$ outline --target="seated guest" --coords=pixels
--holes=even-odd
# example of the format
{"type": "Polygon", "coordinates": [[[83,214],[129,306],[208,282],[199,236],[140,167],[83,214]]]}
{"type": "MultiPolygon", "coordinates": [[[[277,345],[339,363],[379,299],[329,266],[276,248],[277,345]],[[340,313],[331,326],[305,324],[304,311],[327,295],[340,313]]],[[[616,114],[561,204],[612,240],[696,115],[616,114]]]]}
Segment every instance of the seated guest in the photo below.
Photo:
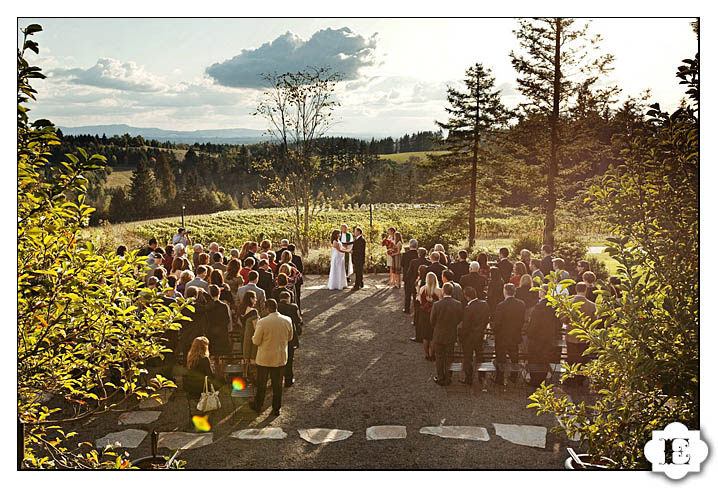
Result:
{"type": "Polygon", "coordinates": [[[467,286],[464,290],[465,298],[467,304],[464,310],[462,322],[459,331],[458,336],[462,346],[464,378],[458,382],[468,385],[472,385],[474,368],[473,363],[474,353],[476,356],[476,362],[481,363],[483,355],[483,340],[486,328],[489,321],[489,307],[486,301],[477,299],[477,294],[475,289],[471,286],[467,286]]]}
{"type": "Polygon", "coordinates": [[[499,260],[497,266],[499,269],[504,283],[509,283],[512,273],[513,267],[512,263],[508,260],[509,252],[508,248],[502,247],[499,251],[499,260]]]}
{"type": "Polygon", "coordinates": [[[431,343],[433,339],[434,327],[430,320],[433,304],[442,299],[442,290],[439,288],[437,276],[432,272],[426,272],[426,283],[419,289],[419,308],[418,319],[419,329],[423,340],[425,356],[425,360],[434,360],[434,355],[433,346],[431,343]]]}
{"type": "Polygon", "coordinates": [[[483,276],[488,280],[490,277],[490,267],[488,263],[488,256],[485,252],[480,252],[477,257],[477,261],[479,265],[479,274],[483,276]]]}
{"type": "Polygon", "coordinates": [[[513,284],[517,288],[519,287],[521,279],[523,275],[527,274],[527,270],[523,262],[517,260],[513,267],[513,274],[510,278],[508,282],[513,284]]]}
{"type": "Polygon", "coordinates": [[[486,300],[486,287],[488,284],[487,278],[480,274],[480,266],[478,262],[472,261],[469,265],[469,272],[462,277],[460,283],[464,290],[468,287],[472,287],[475,291],[479,300],[486,300]]]}
{"type": "Polygon", "coordinates": [[[248,257],[243,260],[243,267],[240,272],[245,284],[249,282],[249,274],[254,268],[255,263],[253,257],[248,257]]]}
{"type": "MultiPolygon", "coordinates": [[[[220,300],[220,288],[216,285],[209,286],[209,293],[211,300],[206,309],[208,323],[207,332],[207,336],[210,341],[210,353],[214,362],[218,367],[217,377],[222,378],[224,371],[224,361],[223,356],[229,354],[232,348],[229,333],[231,330],[231,315],[229,306],[220,300]]],[[[214,271],[221,275],[220,271],[214,271]]]]}
{"type": "Polygon", "coordinates": [[[537,259],[531,259],[530,270],[531,276],[533,281],[538,284],[543,283],[544,279],[544,275],[541,269],[541,261],[537,259]],[[537,279],[540,281],[536,282],[536,280],[537,279]]]}
{"type": "Polygon", "coordinates": [[[461,302],[453,298],[453,287],[452,283],[445,283],[442,288],[442,292],[443,298],[433,304],[430,316],[430,322],[433,328],[433,341],[436,359],[436,368],[437,374],[434,378],[434,382],[442,386],[449,385],[451,382],[449,371],[449,365],[450,361],[449,356],[453,349],[457,336],[457,327],[462,322],[464,308],[461,302]]]}
{"type": "Polygon", "coordinates": [[[596,281],[596,275],[591,271],[587,271],[583,273],[582,278],[583,282],[585,282],[587,287],[586,298],[590,301],[595,303],[598,296],[595,291],[596,291],[595,283],[596,281]]]}
{"type": "Polygon", "coordinates": [[[204,336],[200,336],[193,339],[192,343],[187,355],[186,366],[188,370],[183,377],[183,388],[188,394],[191,399],[198,399],[203,391],[205,378],[214,385],[215,389],[219,390],[220,384],[215,377],[210,359],[210,354],[209,350],[210,342],[208,338],[204,336]]]}
{"type": "Polygon", "coordinates": [[[272,291],[273,287],[274,279],[273,275],[269,267],[268,261],[265,259],[260,259],[258,273],[259,274],[258,285],[265,293],[266,298],[272,297],[272,291]]]}
{"type": "Polygon", "coordinates": [[[528,368],[530,375],[529,384],[536,387],[545,379],[549,369],[549,363],[556,363],[556,343],[561,335],[561,320],[555,316],[555,312],[546,299],[548,284],[542,284],[539,293],[539,301],[536,305],[532,314],[527,331],[528,345],[528,368]]]}
{"type": "MultiPolygon", "coordinates": [[[[518,347],[522,340],[522,330],[525,318],[525,306],[524,302],[514,297],[516,288],[513,284],[507,283],[503,287],[504,300],[496,306],[492,326],[495,337],[495,347],[497,367],[495,382],[500,384],[504,383],[504,367],[507,355],[510,359],[511,364],[518,365],[518,347]]],[[[516,382],[517,374],[512,367],[510,377],[511,381],[516,382]]]]}
{"type": "Polygon", "coordinates": [[[464,250],[459,250],[457,259],[449,265],[449,269],[453,272],[454,276],[454,281],[460,283],[463,276],[469,273],[469,264],[467,260],[468,253],[464,250]]]}
{"type": "Polygon", "coordinates": [[[257,349],[251,340],[256,328],[256,323],[259,317],[259,314],[256,308],[257,299],[254,291],[249,290],[242,298],[238,307],[238,311],[240,323],[244,331],[242,346],[243,350],[243,374],[246,380],[248,375],[250,365],[254,365],[257,349]]]}
{"type": "Polygon", "coordinates": [[[209,290],[209,285],[206,279],[208,272],[208,268],[204,265],[200,265],[197,269],[197,273],[194,279],[187,283],[186,287],[190,287],[194,286],[202,289],[206,292],[210,291],[209,290]]]}
{"type": "Polygon", "coordinates": [[[495,265],[490,268],[490,278],[487,289],[487,301],[489,305],[492,316],[493,317],[497,304],[501,302],[504,298],[503,291],[503,287],[504,283],[500,271],[495,265]]]}
{"type": "Polygon", "coordinates": [[[295,380],[294,376],[293,365],[295,351],[299,346],[298,336],[302,334],[302,328],[303,322],[297,305],[291,303],[291,297],[288,291],[282,291],[279,296],[278,309],[278,313],[288,317],[292,320],[293,332],[292,339],[288,344],[288,352],[287,363],[284,370],[284,387],[289,387],[293,385],[295,380]]]}

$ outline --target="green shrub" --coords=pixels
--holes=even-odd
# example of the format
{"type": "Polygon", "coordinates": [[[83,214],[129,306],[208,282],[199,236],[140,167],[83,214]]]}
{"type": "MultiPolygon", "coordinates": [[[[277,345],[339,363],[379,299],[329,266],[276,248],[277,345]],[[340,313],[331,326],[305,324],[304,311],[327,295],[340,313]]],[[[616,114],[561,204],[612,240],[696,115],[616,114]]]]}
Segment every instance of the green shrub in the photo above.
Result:
{"type": "Polygon", "coordinates": [[[567,271],[572,274],[576,274],[576,266],[579,260],[585,260],[588,249],[587,243],[579,238],[567,238],[560,241],[556,245],[553,252],[553,257],[562,258],[565,262],[567,271]]]}
{"type": "Polygon", "coordinates": [[[587,260],[589,264],[589,268],[596,276],[598,280],[607,280],[609,276],[609,271],[605,263],[599,259],[594,256],[590,256],[587,260]]]}
{"type": "Polygon", "coordinates": [[[540,233],[527,233],[519,236],[513,240],[510,249],[511,254],[514,258],[518,258],[521,250],[526,249],[531,251],[532,255],[539,253],[542,245],[542,237],[540,233]]]}

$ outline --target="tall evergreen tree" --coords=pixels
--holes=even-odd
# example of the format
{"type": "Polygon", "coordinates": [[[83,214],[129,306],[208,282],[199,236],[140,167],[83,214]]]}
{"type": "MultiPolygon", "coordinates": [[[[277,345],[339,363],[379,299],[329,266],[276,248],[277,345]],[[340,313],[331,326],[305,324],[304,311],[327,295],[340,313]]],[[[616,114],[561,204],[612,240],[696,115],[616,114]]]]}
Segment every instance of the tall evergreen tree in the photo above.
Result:
{"type": "Polygon", "coordinates": [[[433,164],[465,167],[468,162],[471,166],[470,179],[469,224],[468,240],[470,249],[474,245],[476,234],[476,196],[478,168],[482,153],[482,148],[491,141],[499,129],[505,126],[511,114],[501,102],[500,91],[495,88],[495,78],[491,76],[491,70],[477,62],[466,71],[464,80],[465,91],[449,87],[446,92],[449,105],[445,110],[449,113],[449,121],[437,123],[440,128],[448,131],[448,136],[444,143],[444,148],[450,153],[438,155],[430,155],[433,164]]]}
{"type": "Polygon", "coordinates": [[[170,203],[174,201],[176,194],[176,186],[175,177],[166,154],[165,152],[160,151],[157,157],[157,162],[155,166],[155,175],[160,188],[162,198],[165,202],[170,203]]]}
{"type": "MultiPolygon", "coordinates": [[[[556,182],[559,166],[559,148],[561,144],[559,129],[561,111],[567,111],[579,91],[591,89],[602,75],[609,71],[614,56],[596,54],[601,39],[600,35],[588,36],[588,22],[580,27],[574,27],[575,19],[563,18],[539,18],[530,20],[520,19],[518,29],[513,31],[525,54],[510,53],[512,64],[518,73],[518,90],[528,99],[522,108],[527,112],[539,112],[547,118],[550,137],[549,156],[546,160],[547,168],[547,196],[545,204],[544,243],[554,246],[555,214],[557,197],[556,182]]],[[[603,90],[594,91],[596,98],[609,98],[615,91],[614,86],[603,90]]]]}
{"type": "Polygon", "coordinates": [[[160,204],[160,196],[159,192],[153,171],[149,167],[144,157],[140,159],[136,168],[132,174],[129,194],[135,216],[138,217],[149,217],[152,213],[160,204]]]}

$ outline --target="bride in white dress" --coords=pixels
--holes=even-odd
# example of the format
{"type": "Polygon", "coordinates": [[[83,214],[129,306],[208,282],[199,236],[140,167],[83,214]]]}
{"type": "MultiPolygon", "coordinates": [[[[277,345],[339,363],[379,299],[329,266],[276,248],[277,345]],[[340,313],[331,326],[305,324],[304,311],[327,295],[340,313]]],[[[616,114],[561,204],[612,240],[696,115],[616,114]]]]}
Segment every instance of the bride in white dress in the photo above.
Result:
{"type": "Polygon", "coordinates": [[[345,258],[350,251],[339,242],[340,230],[334,230],[331,236],[332,256],[331,254],[330,270],[328,284],[327,288],[330,290],[342,290],[347,287],[347,280],[345,266],[344,262],[345,258]]]}

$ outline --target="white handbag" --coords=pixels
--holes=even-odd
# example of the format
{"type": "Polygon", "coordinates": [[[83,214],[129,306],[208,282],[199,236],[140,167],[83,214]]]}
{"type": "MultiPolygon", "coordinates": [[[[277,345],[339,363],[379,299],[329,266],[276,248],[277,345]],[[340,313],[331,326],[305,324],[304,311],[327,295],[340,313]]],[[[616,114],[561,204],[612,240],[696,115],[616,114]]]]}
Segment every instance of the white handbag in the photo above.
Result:
{"type": "Polygon", "coordinates": [[[200,399],[197,405],[197,409],[203,412],[207,412],[219,409],[221,405],[219,397],[219,392],[215,390],[213,384],[207,382],[209,377],[205,376],[204,385],[204,390],[201,394],[200,399]],[[211,391],[208,389],[211,388],[211,391]]]}

